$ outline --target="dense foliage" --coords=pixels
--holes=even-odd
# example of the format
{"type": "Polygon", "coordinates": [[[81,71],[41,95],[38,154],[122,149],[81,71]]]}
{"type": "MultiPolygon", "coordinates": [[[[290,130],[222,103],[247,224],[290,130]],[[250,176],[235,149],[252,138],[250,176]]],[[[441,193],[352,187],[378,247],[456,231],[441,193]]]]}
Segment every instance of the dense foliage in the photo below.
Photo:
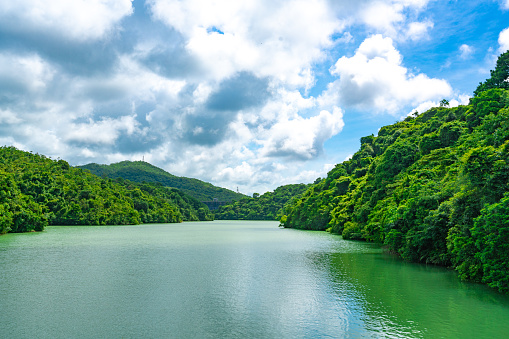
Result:
{"type": "Polygon", "coordinates": [[[333,231],[342,235],[346,239],[360,239],[382,243],[390,250],[408,260],[455,267],[462,278],[484,282],[504,292],[509,292],[509,92],[506,88],[509,71],[507,64],[509,53],[504,53],[491,75],[498,78],[481,83],[469,105],[452,108],[442,107],[433,108],[422,114],[415,114],[398,123],[380,128],[378,136],[362,137],[360,150],[349,160],[337,165],[326,178],[309,188],[301,197],[285,208],[283,219],[285,227],[333,231]]]}
{"type": "Polygon", "coordinates": [[[145,182],[160,183],[164,186],[176,188],[193,197],[201,201],[212,201],[215,199],[228,202],[246,197],[245,195],[198,180],[198,179],[175,176],[161,169],[146,162],[140,161],[125,161],[108,165],[101,165],[93,163],[79,167],[88,170],[92,173],[102,177],[107,177],[112,179],[121,178],[136,182],[145,182]]]}
{"type": "Polygon", "coordinates": [[[13,232],[40,231],[47,225],[86,225],[131,224],[158,222],[180,222],[184,220],[211,220],[212,216],[209,210],[197,200],[175,189],[171,189],[158,185],[145,183],[141,184],[121,180],[115,181],[104,179],[82,170],[72,167],[63,160],[54,161],[41,155],[21,151],[11,147],[1,147],[0,152],[0,233],[13,232]]]}
{"type": "Polygon", "coordinates": [[[286,185],[279,187],[273,192],[268,192],[260,196],[255,193],[252,198],[248,197],[242,199],[229,205],[218,207],[220,208],[214,212],[215,219],[224,220],[279,220],[282,215],[282,209],[288,201],[304,192],[308,186],[304,184],[294,184],[292,185],[286,185]]]}

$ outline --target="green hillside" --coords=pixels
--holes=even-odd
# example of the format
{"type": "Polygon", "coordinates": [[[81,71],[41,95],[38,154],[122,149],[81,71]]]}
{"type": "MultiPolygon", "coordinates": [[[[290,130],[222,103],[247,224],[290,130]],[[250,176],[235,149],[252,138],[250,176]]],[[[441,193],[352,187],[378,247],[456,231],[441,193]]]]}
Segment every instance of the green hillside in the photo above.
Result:
{"type": "Polygon", "coordinates": [[[163,222],[180,222],[186,220],[212,220],[212,215],[206,206],[176,189],[171,189],[154,184],[139,184],[122,180],[116,181],[101,178],[80,169],[71,167],[68,163],[62,160],[55,161],[40,155],[18,150],[13,147],[0,147],[0,234],[10,232],[42,231],[46,225],[109,225],[163,222]]]}
{"type": "Polygon", "coordinates": [[[301,184],[292,184],[278,187],[274,192],[268,192],[260,196],[255,194],[254,197],[247,197],[228,205],[219,207],[218,211],[214,211],[215,219],[222,220],[279,220],[282,214],[282,209],[287,202],[303,193],[309,185],[301,184]]]}
{"type": "Polygon", "coordinates": [[[220,201],[228,201],[238,200],[246,196],[227,189],[215,186],[211,184],[197,179],[175,176],[161,169],[146,162],[140,161],[124,161],[108,165],[102,165],[93,163],[78,167],[89,170],[92,173],[102,177],[106,177],[114,179],[121,178],[136,182],[146,182],[159,183],[165,186],[176,188],[201,201],[210,201],[217,199],[220,201]]]}
{"type": "Polygon", "coordinates": [[[381,128],[376,136],[362,137],[360,150],[349,160],[337,165],[326,178],[309,188],[300,199],[285,208],[282,224],[287,227],[330,231],[341,234],[346,239],[360,239],[382,243],[391,251],[410,261],[442,265],[456,268],[462,278],[486,283],[504,292],[509,292],[509,51],[500,56],[491,78],[479,85],[469,105],[449,108],[445,99],[442,104],[423,113],[408,117],[403,121],[381,128]]]}

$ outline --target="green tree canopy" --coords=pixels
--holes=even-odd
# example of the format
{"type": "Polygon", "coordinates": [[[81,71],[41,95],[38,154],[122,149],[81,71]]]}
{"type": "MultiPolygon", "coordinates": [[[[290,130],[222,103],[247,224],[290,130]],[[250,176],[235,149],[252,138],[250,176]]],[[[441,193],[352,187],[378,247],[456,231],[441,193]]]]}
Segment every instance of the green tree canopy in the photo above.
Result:
{"type": "Polygon", "coordinates": [[[325,178],[317,181],[283,209],[284,227],[316,230],[330,230],[346,239],[360,239],[379,242],[389,250],[407,260],[454,267],[462,278],[483,282],[504,292],[509,292],[509,157],[509,111],[508,68],[509,52],[505,52],[499,59],[490,79],[480,85],[468,105],[450,108],[445,104],[381,128],[377,136],[362,137],[360,148],[349,160],[337,165],[325,178]]]}

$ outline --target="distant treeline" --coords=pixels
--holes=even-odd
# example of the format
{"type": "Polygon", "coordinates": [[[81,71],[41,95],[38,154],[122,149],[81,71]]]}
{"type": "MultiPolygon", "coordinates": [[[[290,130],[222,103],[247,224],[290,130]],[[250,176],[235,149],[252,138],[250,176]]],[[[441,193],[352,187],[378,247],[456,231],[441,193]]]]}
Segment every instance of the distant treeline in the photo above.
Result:
{"type": "Polygon", "coordinates": [[[179,222],[187,220],[212,220],[213,216],[206,206],[195,199],[176,189],[166,188],[160,184],[148,183],[136,183],[121,179],[115,180],[101,178],[86,171],[72,167],[63,160],[55,161],[41,155],[21,151],[13,147],[0,147],[0,233],[13,232],[41,231],[48,225],[110,225],[171,222],[179,222]]]}
{"type": "Polygon", "coordinates": [[[261,195],[255,193],[251,199],[251,197],[247,197],[228,205],[219,207],[214,213],[215,219],[222,220],[278,220],[281,218],[284,205],[297,196],[303,193],[309,185],[301,184],[292,184],[279,187],[273,192],[268,192],[260,196],[261,195]]]}
{"type": "Polygon", "coordinates": [[[496,69],[491,72],[491,78],[479,85],[468,105],[450,108],[444,99],[439,106],[420,114],[416,113],[402,121],[380,129],[377,136],[362,137],[360,150],[349,160],[337,165],[325,178],[310,187],[301,197],[285,207],[281,223],[286,227],[330,231],[341,234],[346,239],[360,239],[382,243],[391,251],[408,260],[454,267],[462,278],[485,283],[504,292],[509,292],[509,51],[499,56],[496,69]]]}

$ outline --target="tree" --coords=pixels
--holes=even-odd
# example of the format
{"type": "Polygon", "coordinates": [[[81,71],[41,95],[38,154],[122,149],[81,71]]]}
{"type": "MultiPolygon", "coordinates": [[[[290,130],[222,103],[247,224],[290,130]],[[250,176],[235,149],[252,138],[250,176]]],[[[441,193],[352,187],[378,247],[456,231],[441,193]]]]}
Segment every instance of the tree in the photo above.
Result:
{"type": "Polygon", "coordinates": [[[445,99],[442,99],[440,102],[439,106],[442,107],[449,107],[449,101],[445,99]]]}
{"type": "Polygon", "coordinates": [[[475,220],[475,224],[472,230],[472,235],[478,251],[475,256],[482,262],[483,277],[482,281],[486,283],[490,286],[496,288],[502,292],[509,292],[509,255],[509,193],[498,203],[493,204],[483,209],[480,216],[475,220]]]}
{"type": "Polygon", "coordinates": [[[497,60],[495,70],[490,70],[491,77],[484,82],[480,83],[474,92],[474,96],[478,95],[482,92],[492,88],[509,89],[509,51],[504,52],[506,53],[501,54],[497,60]]]}
{"type": "Polygon", "coordinates": [[[280,222],[279,227],[284,227],[287,221],[287,217],[288,216],[284,215],[280,218],[280,222]]]}

